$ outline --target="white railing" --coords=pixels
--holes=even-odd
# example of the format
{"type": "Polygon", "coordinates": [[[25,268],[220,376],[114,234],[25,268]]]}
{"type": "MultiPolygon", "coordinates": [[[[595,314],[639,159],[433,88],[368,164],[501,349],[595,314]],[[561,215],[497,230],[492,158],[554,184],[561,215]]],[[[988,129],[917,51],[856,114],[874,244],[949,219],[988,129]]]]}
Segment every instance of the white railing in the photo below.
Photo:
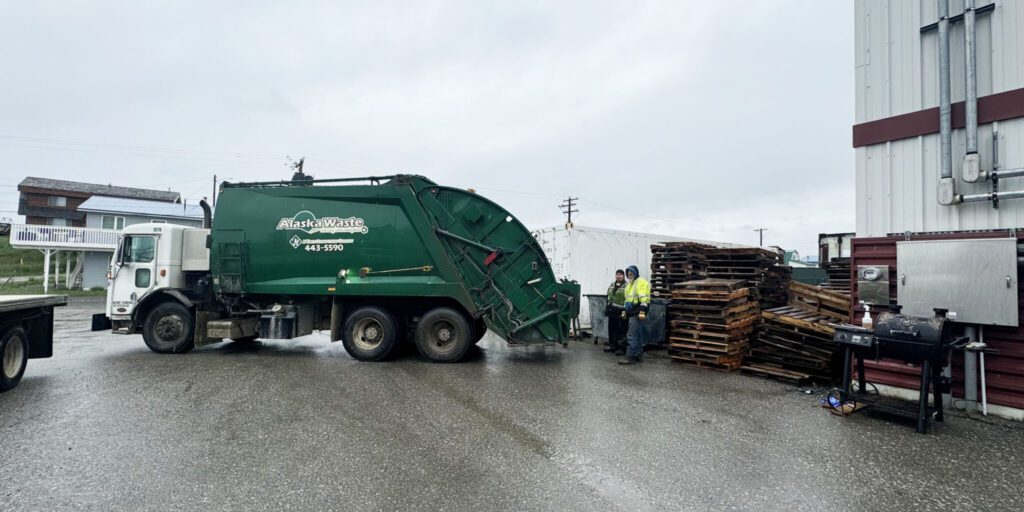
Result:
{"type": "Polygon", "coordinates": [[[114,251],[120,231],[109,229],[86,228],[40,225],[12,224],[10,235],[11,246],[15,248],[39,248],[79,250],[114,251]]]}

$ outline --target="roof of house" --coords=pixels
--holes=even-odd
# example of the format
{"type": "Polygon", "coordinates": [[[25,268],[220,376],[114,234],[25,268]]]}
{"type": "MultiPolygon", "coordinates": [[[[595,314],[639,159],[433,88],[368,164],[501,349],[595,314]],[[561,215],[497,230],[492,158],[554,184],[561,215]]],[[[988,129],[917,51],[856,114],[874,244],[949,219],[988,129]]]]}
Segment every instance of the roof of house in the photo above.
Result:
{"type": "Polygon", "coordinates": [[[101,213],[114,213],[163,218],[198,219],[204,218],[202,208],[197,204],[178,203],[109,197],[96,195],[83,202],[78,208],[79,211],[101,213]]]}
{"type": "Polygon", "coordinates": [[[26,177],[19,185],[19,190],[23,187],[98,195],[170,202],[180,201],[180,194],[176,192],[127,187],[77,182],[37,177],[26,177]]]}

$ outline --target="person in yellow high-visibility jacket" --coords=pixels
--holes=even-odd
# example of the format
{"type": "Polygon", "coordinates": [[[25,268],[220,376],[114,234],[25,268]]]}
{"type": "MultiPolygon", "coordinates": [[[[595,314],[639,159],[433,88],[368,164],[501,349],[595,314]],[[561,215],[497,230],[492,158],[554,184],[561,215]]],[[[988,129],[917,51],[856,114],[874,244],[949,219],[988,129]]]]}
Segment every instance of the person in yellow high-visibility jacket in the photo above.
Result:
{"type": "Polygon", "coordinates": [[[634,364],[642,361],[644,350],[644,331],[646,319],[650,304],[650,295],[651,291],[649,282],[639,276],[639,269],[635,266],[629,266],[626,270],[627,285],[625,291],[624,315],[628,318],[627,341],[628,346],[625,357],[619,361],[619,364],[634,364]]]}

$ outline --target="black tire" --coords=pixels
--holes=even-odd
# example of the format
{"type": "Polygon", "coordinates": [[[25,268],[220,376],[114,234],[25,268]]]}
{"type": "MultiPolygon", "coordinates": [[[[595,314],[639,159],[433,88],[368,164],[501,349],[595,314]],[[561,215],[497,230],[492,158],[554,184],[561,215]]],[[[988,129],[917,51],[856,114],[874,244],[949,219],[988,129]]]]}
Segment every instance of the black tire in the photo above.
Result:
{"type": "Polygon", "coordinates": [[[463,315],[457,311],[449,308],[436,308],[426,313],[419,321],[416,328],[415,341],[417,348],[422,355],[431,361],[445,363],[458,361],[463,357],[470,346],[476,342],[474,331],[469,323],[463,315]]]}
{"type": "Polygon", "coordinates": [[[27,335],[21,327],[12,327],[5,332],[0,342],[0,392],[7,391],[17,386],[23,375],[27,365],[29,347],[27,335]]]}
{"type": "Polygon", "coordinates": [[[194,346],[194,333],[195,323],[193,315],[185,306],[177,302],[165,302],[157,306],[148,313],[143,326],[143,337],[147,346],[153,351],[159,353],[182,353],[190,351],[194,346]]]}
{"type": "Polygon", "coordinates": [[[386,311],[377,307],[363,307],[350,314],[345,321],[342,332],[342,342],[347,353],[354,358],[361,361],[379,361],[388,357],[397,345],[397,325],[392,316],[386,311]]]}

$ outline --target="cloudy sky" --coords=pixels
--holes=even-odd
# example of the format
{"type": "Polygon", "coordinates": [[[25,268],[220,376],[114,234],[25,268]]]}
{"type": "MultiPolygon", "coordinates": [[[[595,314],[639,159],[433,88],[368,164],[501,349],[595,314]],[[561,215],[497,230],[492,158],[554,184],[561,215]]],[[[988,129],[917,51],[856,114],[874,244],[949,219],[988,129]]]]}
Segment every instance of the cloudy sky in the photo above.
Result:
{"type": "Polygon", "coordinates": [[[816,234],[853,229],[853,8],[848,2],[803,0],[683,1],[406,1],[236,2],[39,0],[7,3],[0,21],[3,79],[0,83],[0,216],[17,217],[17,182],[28,175],[174,190],[193,200],[209,195],[213,176],[234,181],[287,178],[289,161],[305,155],[307,172],[321,178],[404,172],[423,174],[442,184],[475,189],[508,208],[531,228],[564,223],[558,205],[565,196],[580,197],[578,224],[756,245],[756,227],[766,227],[765,243],[816,254],[816,234]]]}

